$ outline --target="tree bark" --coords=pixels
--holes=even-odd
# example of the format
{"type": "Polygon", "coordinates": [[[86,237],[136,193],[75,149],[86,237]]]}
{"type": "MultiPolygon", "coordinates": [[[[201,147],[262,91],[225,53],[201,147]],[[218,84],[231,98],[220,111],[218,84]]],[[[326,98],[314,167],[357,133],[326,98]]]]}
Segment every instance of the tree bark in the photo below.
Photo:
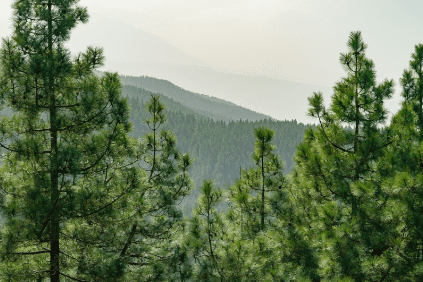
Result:
{"type": "MultiPolygon", "coordinates": [[[[260,210],[261,216],[261,231],[263,231],[265,226],[264,222],[265,216],[265,206],[264,208],[265,202],[265,186],[264,181],[265,183],[264,166],[264,149],[261,157],[261,161],[262,167],[261,166],[262,178],[262,185],[261,206],[261,212],[260,210]]],[[[263,143],[263,150],[265,146],[264,140],[263,143]]]]}
{"type": "Polygon", "coordinates": [[[56,104],[54,86],[54,68],[53,45],[52,6],[52,0],[48,0],[48,54],[49,68],[48,70],[49,74],[48,83],[49,99],[50,129],[50,144],[51,148],[50,167],[51,210],[52,209],[50,225],[50,282],[60,282],[60,262],[59,258],[60,252],[59,238],[60,218],[58,206],[59,195],[58,182],[58,155],[57,157],[58,150],[57,141],[58,137],[57,126],[57,119],[56,104]]]}

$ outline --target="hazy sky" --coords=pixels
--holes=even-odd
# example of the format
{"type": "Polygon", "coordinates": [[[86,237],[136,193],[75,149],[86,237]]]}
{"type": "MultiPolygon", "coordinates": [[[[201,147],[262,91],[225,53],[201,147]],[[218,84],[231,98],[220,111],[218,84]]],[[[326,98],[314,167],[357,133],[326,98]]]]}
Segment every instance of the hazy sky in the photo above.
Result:
{"type": "MultiPolygon", "coordinates": [[[[215,68],[240,73],[281,78],[318,85],[331,86],[344,74],[338,62],[339,52],[346,52],[346,42],[351,31],[360,30],[368,47],[368,57],[374,60],[378,74],[378,82],[386,77],[394,79],[396,83],[407,66],[416,43],[423,43],[423,0],[269,0],[140,0],[81,0],[79,4],[88,6],[89,11],[99,13],[159,36],[189,55],[199,59],[215,68]]],[[[0,36],[7,34],[12,0],[2,0],[0,4],[0,36]]],[[[389,103],[399,104],[397,99],[389,103]]]]}

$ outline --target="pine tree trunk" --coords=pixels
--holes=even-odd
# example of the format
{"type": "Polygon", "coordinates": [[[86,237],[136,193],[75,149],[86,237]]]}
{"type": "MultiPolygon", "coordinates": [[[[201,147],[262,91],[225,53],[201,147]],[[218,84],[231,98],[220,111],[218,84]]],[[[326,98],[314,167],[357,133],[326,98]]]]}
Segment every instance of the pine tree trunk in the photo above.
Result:
{"type": "Polygon", "coordinates": [[[419,111],[418,116],[419,114],[419,119],[420,139],[419,141],[423,141],[423,84],[422,86],[423,77],[421,67],[420,65],[420,70],[418,74],[419,78],[417,88],[419,100],[419,111]]]}
{"type": "MultiPolygon", "coordinates": [[[[359,123],[359,110],[358,91],[358,74],[357,76],[358,70],[358,65],[357,67],[358,61],[358,54],[356,54],[355,59],[355,95],[354,99],[355,103],[355,114],[356,122],[355,127],[354,146],[354,154],[357,154],[358,144],[359,123]]],[[[356,178],[358,178],[357,173],[357,168],[356,171],[356,178]]]]}
{"type": "MultiPolygon", "coordinates": [[[[265,204],[265,186],[264,181],[265,183],[264,168],[264,152],[261,157],[262,167],[261,171],[262,173],[262,190],[261,201],[262,199],[261,208],[261,231],[265,230],[264,229],[265,208],[264,206],[265,204]]],[[[264,143],[263,146],[264,148],[264,143]]]]}
{"type": "Polygon", "coordinates": [[[59,256],[60,252],[59,237],[59,223],[60,223],[58,207],[59,194],[58,183],[57,138],[57,128],[56,105],[54,89],[54,76],[53,72],[54,68],[53,47],[52,31],[52,0],[48,0],[48,48],[49,70],[49,79],[48,84],[50,105],[49,112],[50,116],[51,152],[50,162],[51,208],[50,246],[50,282],[60,282],[60,273],[59,256]]]}
{"type": "MultiPolygon", "coordinates": [[[[359,96],[359,92],[358,87],[359,89],[358,76],[359,69],[358,66],[358,54],[355,54],[355,98],[354,96],[355,104],[355,120],[356,118],[355,127],[354,146],[355,166],[354,180],[359,182],[359,168],[358,166],[359,160],[357,160],[358,154],[358,144],[360,120],[359,113],[360,115],[359,96]]],[[[357,198],[353,196],[351,200],[352,212],[352,214],[356,215],[358,211],[356,199],[357,198]]]]}

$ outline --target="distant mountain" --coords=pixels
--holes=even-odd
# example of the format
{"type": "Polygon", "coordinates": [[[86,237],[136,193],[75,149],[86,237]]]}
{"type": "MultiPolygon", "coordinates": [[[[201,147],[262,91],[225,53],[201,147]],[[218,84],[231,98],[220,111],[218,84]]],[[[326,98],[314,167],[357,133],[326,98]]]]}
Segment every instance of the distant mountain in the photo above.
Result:
{"type": "MultiPolygon", "coordinates": [[[[168,81],[149,77],[143,77],[121,76],[121,81],[124,85],[137,87],[156,93],[160,93],[176,102],[177,102],[186,107],[190,110],[198,114],[212,119],[217,121],[220,120],[227,122],[232,121],[243,120],[258,121],[256,120],[270,119],[270,117],[244,108],[221,99],[188,91],[181,88],[168,81]]],[[[129,88],[134,94],[129,94],[132,98],[138,92],[131,88],[126,87],[128,89],[123,91],[128,95],[129,88]]]]}
{"type": "MultiPolygon", "coordinates": [[[[106,64],[105,69],[118,71],[114,67],[115,63],[123,64],[128,63],[140,65],[161,63],[182,65],[207,67],[208,65],[200,60],[192,57],[186,54],[160,37],[115,20],[103,16],[95,13],[90,13],[89,23],[84,25],[79,25],[72,33],[71,38],[67,45],[73,53],[84,51],[88,45],[103,47],[106,60],[106,64]]],[[[127,73],[119,69],[119,72],[127,74],[127,73]]]]}
{"type": "Polygon", "coordinates": [[[227,73],[222,73],[206,67],[179,65],[175,64],[155,63],[148,62],[144,63],[120,63],[114,62],[112,69],[124,75],[141,76],[147,76],[167,80],[183,88],[196,93],[200,93],[229,101],[248,109],[271,116],[273,118],[280,120],[294,120],[305,123],[314,123],[316,120],[309,118],[306,114],[309,108],[308,99],[314,92],[323,92],[326,101],[330,101],[330,97],[332,93],[332,89],[328,87],[312,85],[279,79],[227,73]]]}
{"type": "Polygon", "coordinates": [[[226,73],[215,70],[203,62],[186,54],[169,43],[159,37],[126,24],[94,14],[93,14],[88,25],[81,25],[74,31],[68,44],[72,52],[83,51],[87,45],[100,46],[104,48],[106,59],[104,70],[117,71],[122,75],[139,76],[147,76],[167,80],[176,85],[193,92],[215,97],[228,101],[254,111],[265,114],[280,120],[294,120],[305,123],[316,122],[307,116],[308,102],[307,98],[311,96],[314,92],[323,91],[327,102],[333,90],[328,87],[310,85],[281,79],[226,73]]]}

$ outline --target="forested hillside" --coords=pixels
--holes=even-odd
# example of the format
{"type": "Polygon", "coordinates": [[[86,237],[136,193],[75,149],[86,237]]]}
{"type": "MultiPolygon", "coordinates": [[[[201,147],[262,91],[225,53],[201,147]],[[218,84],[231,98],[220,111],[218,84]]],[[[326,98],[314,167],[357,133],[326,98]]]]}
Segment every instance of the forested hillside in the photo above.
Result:
{"type": "MultiPolygon", "coordinates": [[[[162,102],[167,106],[166,111],[168,116],[165,128],[172,130],[178,139],[178,147],[183,151],[189,151],[192,157],[196,160],[191,173],[198,184],[204,179],[214,179],[217,185],[224,185],[232,183],[235,178],[239,176],[240,167],[245,169],[252,165],[251,158],[254,147],[254,127],[265,126],[275,131],[274,141],[277,148],[277,152],[286,163],[285,172],[291,171],[293,167],[293,158],[296,146],[303,138],[304,130],[309,126],[295,121],[277,121],[269,119],[254,121],[245,121],[241,120],[228,122],[218,121],[197,114],[165,96],[160,95],[162,102]]],[[[125,86],[122,93],[129,95],[129,103],[131,110],[131,120],[134,126],[132,136],[141,137],[148,129],[145,121],[149,115],[145,110],[145,103],[150,99],[150,95],[157,94],[138,88],[125,86]]]]}
{"type": "Polygon", "coordinates": [[[209,117],[215,120],[231,121],[242,120],[256,120],[267,119],[271,117],[244,108],[227,101],[213,97],[188,91],[177,86],[168,81],[145,76],[141,77],[121,76],[121,80],[124,85],[134,86],[156,93],[160,93],[180,103],[195,112],[207,117],[209,117]]]}
{"type": "MultiPolygon", "coordinates": [[[[254,165],[251,157],[254,150],[254,129],[260,126],[266,127],[275,131],[274,143],[277,148],[276,153],[280,155],[285,165],[284,173],[288,173],[294,168],[293,157],[297,146],[303,138],[305,129],[309,126],[295,121],[277,121],[268,119],[257,121],[245,121],[241,120],[228,122],[216,121],[193,112],[173,100],[161,95],[162,102],[166,105],[167,121],[163,128],[172,130],[178,141],[178,148],[183,152],[189,152],[194,161],[190,173],[197,187],[201,185],[204,179],[213,179],[216,186],[226,187],[231,184],[235,179],[240,177],[240,170],[246,170],[254,165]]],[[[122,93],[128,96],[131,109],[131,121],[134,126],[132,136],[139,138],[149,130],[145,120],[149,117],[145,109],[146,103],[154,93],[130,86],[125,86],[122,93]]],[[[199,190],[195,189],[187,198],[185,202],[189,204],[189,210],[197,198],[199,190]]]]}
{"type": "MultiPolygon", "coordinates": [[[[308,113],[317,123],[309,126],[293,121],[245,120],[251,113],[226,102],[179,90],[173,93],[156,94],[144,89],[122,85],[119,74],[106,72],[99,76],[96,70],[104,64],[103,48],[91,47],[72,58],[64,46],[76,24],[88,21],[87,10],[75,0],[59,1],[36,1],[16,0],[13,6],[14,36],[3,40],[0,52],[0,153],[0,281],[158,282],[165,281],[197,282],[340,281],[423,282],[423,44],[416,44],[408,66],[400,80],[403,99],[400,109],[388,125],[388,113],[384,104],[394,93],[394,80],[385,79],[377,83],[375,63],[365,55],[367,48],[360,31],[351,32],[347,41],[347,50],[338,57],[345,74],[334,86],[330,104],[327,108],[321,92],[310,93],[308,113]],[[238,110],[247,114],[235,119],[238,110]],[[210,102],[212,110],[204,108],[210,102]]],[[[163,83],[149,78],[143,78],[157,86],[163,83]]]]}

